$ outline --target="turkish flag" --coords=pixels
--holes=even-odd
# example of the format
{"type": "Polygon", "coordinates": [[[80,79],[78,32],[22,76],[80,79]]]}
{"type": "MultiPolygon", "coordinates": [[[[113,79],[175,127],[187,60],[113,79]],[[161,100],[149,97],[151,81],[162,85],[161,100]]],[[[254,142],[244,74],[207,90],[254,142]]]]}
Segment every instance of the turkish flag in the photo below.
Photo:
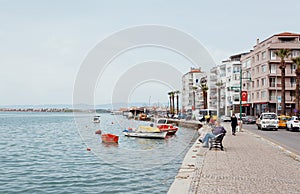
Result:
{"type": "Polygon", "coordinates": [[[247,101],[247,91],[242,91],[241,96],[241,100],[243,101],[247,101]]]}

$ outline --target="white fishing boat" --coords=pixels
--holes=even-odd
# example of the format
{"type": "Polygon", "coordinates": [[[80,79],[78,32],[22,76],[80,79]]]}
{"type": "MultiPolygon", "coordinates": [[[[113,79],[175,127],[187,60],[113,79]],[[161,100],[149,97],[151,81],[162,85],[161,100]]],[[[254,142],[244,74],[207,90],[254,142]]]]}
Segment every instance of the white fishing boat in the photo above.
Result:
{"type": "Polygon", "coordinates": [[[93,122],[96,123],[100,123],[100,116],[94,116],[93,118],[93,122]]]}
{"type": "Polygon", "coordinates": [[[151,138],[164,139],[166,137],[167,133],[168,132],[161,132],[161,130],[160,129],[156,127],[146,126],[140,126],[136,129],[134,129],[124,130],[123,132],[125,136],[134,137],[147,138],[151,138]]]}

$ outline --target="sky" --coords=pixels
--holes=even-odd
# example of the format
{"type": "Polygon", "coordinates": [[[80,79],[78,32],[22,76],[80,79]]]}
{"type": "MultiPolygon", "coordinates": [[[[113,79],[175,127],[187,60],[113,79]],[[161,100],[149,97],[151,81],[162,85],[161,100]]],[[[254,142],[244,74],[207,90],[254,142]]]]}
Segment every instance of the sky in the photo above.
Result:
{"type": "MultiPolygon", "coordinates": [[[[51,1],[35,0],[0,0],[0,89],[1,93],[0,106],[13,105],[73,104],[74,88],[82,67],[92,51],[104,40],[122,30],[138,26],[149,25],[167,26],[187,34],[196,39],[208,52],[215,63],[201,64],[202,70],[207,70],[235,54],[248,51],[254,47],[257,38],[263,40],[275,34],[288,31],[289,32],[300,33],[300,27],[299,23],[300,13],[298,9],[300,5],[299,0],[273,1],[240,1],[236,0],[220,1],[215,0],[207,1],[192,0],[188,1],[166,0],[140,1],[136,0],[118,1],[97,1],[55,0],[51,1]]],[[[185,74],[194,64],[179,54],[169,49],[145,46],[140,48],[129,49],[115,57],[98,76],[92,95],[95,104],[106,104],[117,101],[114,95],[120,88],[116,87],[120,81],[128,72],[132,72],[141,64],[152,61],[153,65],[163,62],[174,68],[174,75],[178,72],[185,74]]],[[[176,85],[169,84],[168,81],[155,80],[147,78],[127,88],[131,89],[125,98],[129,102],[161,103],[168,101],[168,91],[175,90],[181,90],[180,83],[176,85]]],[[[161,70],[158,76],[163,77],[169,74],[161,70]]],[[[143,72],[139,71],[138,73],[147,77],[147,71],[143,72]]],[[[174,40],[179,44],[181,40],[174,40]]]]}

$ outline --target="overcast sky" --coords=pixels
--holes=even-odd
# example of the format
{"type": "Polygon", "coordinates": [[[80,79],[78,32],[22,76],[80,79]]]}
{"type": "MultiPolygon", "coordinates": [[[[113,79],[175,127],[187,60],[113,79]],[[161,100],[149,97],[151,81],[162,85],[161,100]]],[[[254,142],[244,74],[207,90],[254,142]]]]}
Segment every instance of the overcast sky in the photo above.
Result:
{"type": "MultiPolygon", "coordinates": [[[[233,0],[223,1],[219,0],[201,1],[197,0],[191,1],[162,0],[150,1],[131,0],[123,1],[90,1],[60,0],[55,1],[25,0],[0,0],[0,89],[1,93],[0,106],[11,105],[38,104],[72,104],[74,84],[79,70],[84,60],[97,44],[114,33],[129,27],[152,24],[172,27],[189,34],[198,40],[208,51],[217,65],[232,55],[252,49],[257,39],[263,40],[277,33],[286,31],[300,33],[299,11],[300,1],[296,0],[278,1],[280,0],[268,1],[255,0],[249,1],[233,0]]],[[[113,89],[119,78],[134,65],[148,61],[162,61],[172,64],[182,73],[186,73],[193,64],[172,51],[159,48],[140,48],[124,53],[113,60],[104,73],[99,76],[97,87],[95,91],[95,104],[111,103],[113,89]]],[[[182,89],[172,87],[165,83],[146,81],[139,84],[130,92],[129,101],[160,102],[168,102],[167,92],[173,89],[182,89]]],[[[204,71],[215,64],[203,64],[204,71]]]]}

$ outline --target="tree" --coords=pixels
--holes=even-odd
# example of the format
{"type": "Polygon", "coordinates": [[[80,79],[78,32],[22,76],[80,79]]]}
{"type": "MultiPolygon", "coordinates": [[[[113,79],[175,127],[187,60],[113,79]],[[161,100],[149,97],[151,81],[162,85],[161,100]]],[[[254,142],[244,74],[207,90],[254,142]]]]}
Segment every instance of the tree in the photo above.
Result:
{"type": "Polygon", "coordinates": [[[295,100],[296,100],[295,103],[295,108],[296,108],[298,115],[300,111],[299,108],[300,110],[300,57],[297,57],[292,59],[293,63],[297,64],[296,65],[296,71],[295,69],[296,77],[296,85],[295,100]]]}
{"type": "Polygon", "coordinates": [[[279,67],[281,71],[281,85],[282,89],[281,92],[281,105],[282,111],[280,112],[284,115],[286,114],[285,103],[285,71],[286,65],[285,58],[288,58],[290,56],[291,52],[289,49],[284,49],[286,48],[277,50],[274,52],[276,56],[278,56],[280,59],[280,65],[279,67]]]}
{"type": "Polygon", "coordinates": [[[174,114],[174,93],[175,95],[174,91],[172,91],[168,93],[170,102],[170,113],[173,114],[174,114]]]}
{"type": "Polygon", "coordinates": [[[179,97],[180,91],[176,90],[178,91],[175,91],[176,97],[177,108],[176,111],[177,109],[177,114],[179,114],[179,97]]]}

